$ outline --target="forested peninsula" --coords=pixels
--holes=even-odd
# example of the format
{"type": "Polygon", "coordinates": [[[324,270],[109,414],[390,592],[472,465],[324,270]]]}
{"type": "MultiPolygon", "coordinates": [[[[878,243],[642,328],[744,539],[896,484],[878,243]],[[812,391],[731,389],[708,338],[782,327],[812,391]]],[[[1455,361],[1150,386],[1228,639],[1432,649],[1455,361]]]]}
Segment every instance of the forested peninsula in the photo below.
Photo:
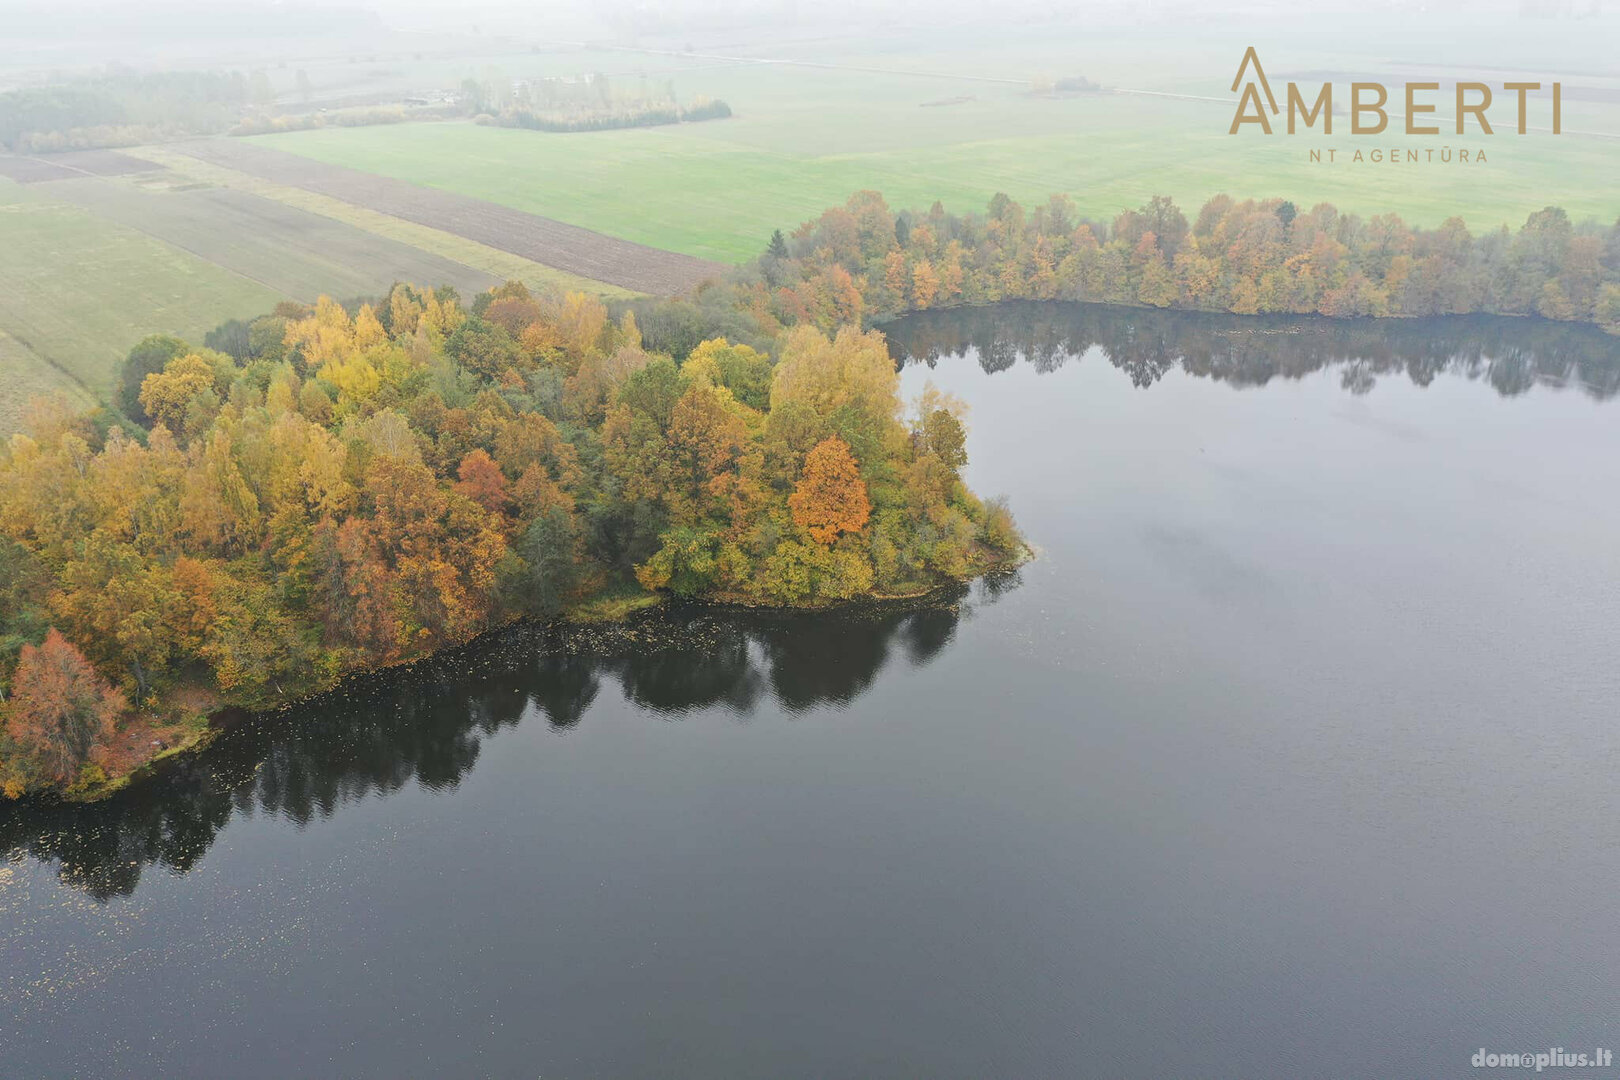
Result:
{"type": "Polygon", "coordinates": [[[906,404],[883,335],[849,326],[829,336],[809,324],[784,329],[771,355],[714,337],[672,356],[647,348],[632,308],[616,317],[582,293],[542,299],[515,282],[462,305],[453,293],[397,285],[386,299],[350,310],[329,299],[220,329],[205,348],[162,336],[140,342],[125,366],[120,408],[79,417],[45,403],[0,461],[0,628],[6,644],[0,768],[8,795],[57,789],[92,796],[163,751],[195,742],[219,707],[274,708],[332,687],[345,673],[413,660],[521,617],[609,617],[663,593],[729,603],[805,608],[858,598],[916,594],[1019,561],[1025,549],[1006,506],[977,499],[961,482],[966,436],[958,403],[931,391],[906,404]]]}
{"type": "Polygon", "coordinates": [[[452,290],[396,285],[385,298],[283,305],[257,320],[224,324],[198,345],[159,335],[130,351],[114,405],[81,416],[46,401],[0,454],[0,778],[5,795],[58,791],[93,797],[156,756],[197,742],[220,707],[275,708],[332,687],[346,673],[410,661],[520,618],[611,617],[663,594],[752,605],[817,606],[864,597],[911,595],[1018,562],[1027,551],[1007,507],[965,488],[966,430],[961,405],[932,391],[902,403],[895,366],[875,322],[909,311],[1019,299],[1058,299],[1193,310],[1397,317],[1482,312],[1592,323],[1620,333],[1620,226],[1574,225],[1555,207],[1532,214],[1521,229],[1472,237],[1460,221],[1418,231],[1389,214],[1364,220],[1324,204],[1302,213],[1287,201],[1210,200],[1192,223],[1164,197],[1106,223],[1079,220],[1061,196],[1031,210],[998,195],[984,216],[892,211],[877,193],[863,192],[770,244],[759,259],[681,298],[604,303],[581,294],[537,296],[515,281],[466,302],[452,290]]]}

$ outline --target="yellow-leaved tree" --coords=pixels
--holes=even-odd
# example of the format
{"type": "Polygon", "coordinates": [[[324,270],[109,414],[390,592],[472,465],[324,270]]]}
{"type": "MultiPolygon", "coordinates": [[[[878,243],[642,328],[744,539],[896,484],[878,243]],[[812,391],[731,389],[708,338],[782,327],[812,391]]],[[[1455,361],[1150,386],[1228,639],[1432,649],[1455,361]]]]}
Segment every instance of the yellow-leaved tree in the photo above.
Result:
{"type": "Polygon", "coordinates": [[[149,375],[143,381],[139,399],[141,405],[154,420],[176,432],[181,431],[187,408],[193,397],[213,387],[217,370],[211,361],[197,354],[189,353],[169,361],[162,372],[149,375]]]}

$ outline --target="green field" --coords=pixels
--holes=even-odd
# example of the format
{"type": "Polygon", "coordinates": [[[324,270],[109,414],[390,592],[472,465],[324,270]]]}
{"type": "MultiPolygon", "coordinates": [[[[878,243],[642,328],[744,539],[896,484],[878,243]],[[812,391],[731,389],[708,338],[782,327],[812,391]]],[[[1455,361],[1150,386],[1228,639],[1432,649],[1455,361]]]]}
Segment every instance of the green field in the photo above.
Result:
{"type": "Polygon", "coordinates": [[[541,289],[580,289],[617,297],[632,294],[456,237],[294,189],[280,188],[160,150],[152,158],[174,159],[179,169],[153,178],[85,178],[31,186],[0,179],[0,320],[0,437],[16,429],[31,399],[60,393],[79,406],[107,400],[119,362],[139,337],[159,331],[196,341],[226,319],[261,315],[283,299],[314,300],[321,292],[346,298],[383,293],[396,278],[427,285],[456,284],[467,294],[515,277],[541,289]]]}
{"type": "MultiPolygon", "coordinates": [[[[262,144],[328,162],[478,197],[638,241],[707,258],[735,261],[757,255],[773,228],[793,226],[860,189],[880,189],[893,205],[924,208],[938,198],[953,210],[979,209],[999,190],[1027,202],[1065,191],[1084,214],[1105,219],[1156,194],[1169,194],[1191,210],[1212,194],[1289,197],[1303,206],[1326,200],[1365,215],[1393,211],[1422,226],[1461,214],[1477,231],[1522,221],[1534,209],[1556,202],[1577,217],[1620,217],[1620,141],[1565,134],[1446,140],[1229,136],[1230,103],[1118,94],[1035,97],[1023,85],[853,70],[894,61],[843,57],[837,70],[765,64],[710,67],[675,73],[683,88],[726,99],[738,113],[730,120],[660,128],[564,135],[454,123],[320,130],[261,137],[262,144]],[[1350,148],[1485,146],[1488,165],[1314,164],[1307,153],[1311,145],[1350,148]]],[[[1620,110],[1608,105],[1566,108],[1566,127],[1620,131],[1620,110]]],[[[1215,76],[1164,78],[1153,84],[1185,93],[1220,94],[1215,76]]],[[[956,71],[948,55],[906,61],[956,71]]],[[[974,70],[1014,70],[1008,60],[974,70]]]]}
{"type": "MultiPolygon", "coordinates": [[[[78,208],[55,202],[19,184],[0,182],[0,328],[15,344],[0,355],[8,384],[50,391],[70,382],[75,394],[105,400],[114,382],[117,365],[132,344],[147,333],[168,332],[200,342],[203,334],[225,319],[262,314],[284,298],[280,293],[199,259],[127,227],[115,225],[78,208]]],[[[13,430],[23,395],[12,391],[0,407],[0,430],[13,430]]]]}
{"type": "Polygon", "coordinates": [[[41,358],[20,341],[0,330],[0,371],[5,375],[0,381],[0,436],[12,431],[24,416],[31,402],[38,398],[63,397],[74,406],[87,407],[95,403],[95,398],[73,377],[41,358]]]}

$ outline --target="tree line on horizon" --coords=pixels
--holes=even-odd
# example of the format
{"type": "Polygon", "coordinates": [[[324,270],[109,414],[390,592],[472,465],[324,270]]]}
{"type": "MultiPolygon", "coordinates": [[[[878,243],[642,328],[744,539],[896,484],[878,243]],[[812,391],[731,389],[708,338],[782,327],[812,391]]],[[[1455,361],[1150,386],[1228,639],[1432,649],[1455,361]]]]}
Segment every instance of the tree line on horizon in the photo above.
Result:
{"type": "Polygon", "coordinates": [[[275,98],[266,72],[166,71],[144,73],[112,68],[103,74],[68,79],[51,85],[23,87],[0,92],[0,147],[19,153],[48,153],[66,150],[132,145],[188,135],[224,132],[246,109],[267,107],[275,98]]]}
{"type": "Polygon", "coordinates": [[[604,73],[578,78],[515,80],[494,74],[464,81],[456,93],[368,105],[331,104],[323,108],[304,68],[297,68],[293,93],[278,93],[266,70],[134,72],[114,65],[102,72],[61,78],[46,84],[0,91],[0,149],[22,154],[47,154],[74,150],[125,147],[201,135],[249,135],[306,130],[330,126],[352,127],[459,118],[549,132],[581,132],[721,119],[733,115],[726,102],[701,96],[683,105],[675,96],[673,79],[635,90],[616,87],[604,73]]]}
{"type": "Polygon", "coordinates": [[[948,214],[937,201],[927,212],[893,211],[878,192],[861,192],[786,236],[777,232],[763,256],[735,277],[730,287],[742,292],[744,306],[763,307],[778,321],[810,322],[823,327],[885,319],[908,311],[1015,300],[1059,300],[1245,314],[1314,314],[1335,317],[1408,317],[1484,313],[1589,323],[1620,334],[1620,224],[1572,223],[1563,209],[1550,207],[1532,213],[1515,233],[1504,226],[1475,237],[1456,216],[1434,229],[1409,227],[1396,213],[1362,218],[1322,202],[1304,212],[1285,199],[1239,201],[1221,194],[1206,202],[1191,222],[1169,197],[1160,196],[1105,223],[1081,219],[1066,196],[1056,195],[1031,210],[998,193],[983,214],[948,214]]]}

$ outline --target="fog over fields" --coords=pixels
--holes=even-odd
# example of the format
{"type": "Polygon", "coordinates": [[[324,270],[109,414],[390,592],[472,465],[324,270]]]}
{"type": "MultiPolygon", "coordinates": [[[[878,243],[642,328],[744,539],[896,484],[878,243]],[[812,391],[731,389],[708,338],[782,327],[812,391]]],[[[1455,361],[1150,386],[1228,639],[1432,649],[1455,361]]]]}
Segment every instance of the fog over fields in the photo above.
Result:
{"type": "MultiPolygon", "coordinates": [[[[14,375],[0,403],[0,426],[12,427],[27,395],[62,389],[84,401],[103,398],[117,360],[140,334],[162,330],[198,335],[227,319],[251,317],[281,299],[374,295],[395,280],[434,281],[472,292],[513,277],[537,288],[614,295],[677,292],[861,190],[879,190],[895,208],[979,211],[999,191],[1032,205],[1061,192],[1082,216],[1101,221],[1164,194],[1192,213],[1212,195],[1331,203],[1363,218],[1391,211],[1427,228],[1458,215],[1476,232],[1517,225],[1549,202],[1602,224],[1619,217],[1620,83],[1608,44],[1620,37],[1620,11],[1604,1],[1389,5],[1249,3],[1215,11],[1196,3],[907,3],[488,4],[460,10],[409,0],[371,4],[6,3],[0,18],[14,44],[0,59],[0,264],[30,279],[0,302],[0,335],[14,375]],[[1341,135],[1230,136],[1231,78],[1245,46],[1255,45],[1274,81],[1561,81],[1564,134],[1552,137],[1546,95],[1531,100],[1530,133],[1450,141],[1491,154],[1490,164],[1406,169],[1313,161],[1309,152],[1350,147],[1341,135]],[[685,112],[720,108],[717,118],[671,123],[685,112]]],[[[1434,147],[1393,131],[1378,148],[1434,147]]]]}

